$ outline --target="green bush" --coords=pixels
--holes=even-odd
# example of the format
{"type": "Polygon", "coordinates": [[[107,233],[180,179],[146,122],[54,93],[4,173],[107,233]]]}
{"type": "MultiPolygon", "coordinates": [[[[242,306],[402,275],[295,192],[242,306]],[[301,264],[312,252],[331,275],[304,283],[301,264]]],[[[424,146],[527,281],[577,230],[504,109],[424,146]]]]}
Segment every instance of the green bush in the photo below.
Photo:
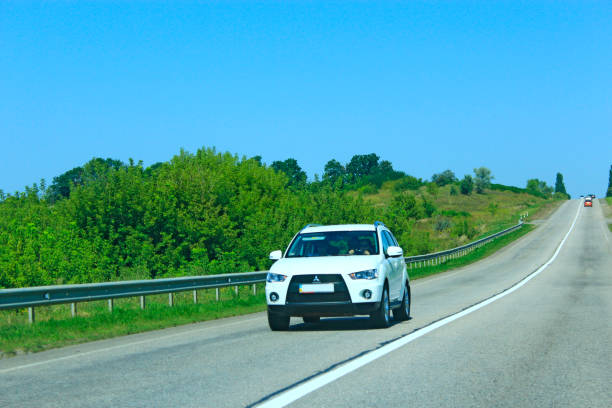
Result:
{"type": "Polygon", "coordinates": [[[83,166],[84,174],[96,174],[77,185],[73,184],[67,197],[54,196],[53,203],[46,200],[44,192],[37,188],[28,188],[25,193],[5,197],[0,204],[0,286],[5,288],[55,284],[99,282],[104,281],[218,273],[267,269],[271,265],[266,255],[273,249],[283,248],[298,229],[311,222],[334,223],[372,222],[375,214],[362,198],[350,196],[330,186],[322,186],[311,191],[305,188],[287,188],[288,177],[251,159],[241,159],[228,153],[218,153],[211,149],[200,149],[194,155],[183,151],[168,162],[148,172],[141,164],[113,167],[96,160],[83,166]]]}
{"type": "Polygon", "coordinates": [[[400,192],[408,190],[417,190],[424,184],[421,179],[418,179],[412,176],[406,176],[396,181],[393,187],[393,191],[400,192]]]}

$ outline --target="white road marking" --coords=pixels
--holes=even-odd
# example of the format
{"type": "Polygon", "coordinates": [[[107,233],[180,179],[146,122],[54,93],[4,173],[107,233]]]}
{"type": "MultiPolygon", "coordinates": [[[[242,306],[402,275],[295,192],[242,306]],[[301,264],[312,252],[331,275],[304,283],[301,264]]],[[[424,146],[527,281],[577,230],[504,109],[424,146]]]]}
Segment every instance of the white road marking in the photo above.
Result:
{"type": "Polygon", "coordinates": [[[506,296],[520,288],[543,271],[554,261],[574,228],[582,207],[579,206],[572,224],[551,258],[543,265],[534,272],[505,291],[458,313],[445,318],[408,335],[400,338],[384,346],[347,363],[326,373],[316,377],[289,390],[259,405],[258,408],[276,408],[283,407],[324,386],[362,367],[419,338],[439,328],[476,311],[506,296]]]}
{"type": "Polygon", "coordinates": [[[206,327],[198,329],[190,330],[159,337],[155,337],[139,341],[122,344],[105,348],[88,351],[50,359],[28,364],[2,369],[0,369],[0,374],[2,374],[16,370],[29,368],[51,363],[85,356],[104,352],[126,347],[134,346],[184,335],[190,335],[198,332],[220,328],[224,328],[260,319],[258,318],[252,318],[250,319],[242,320],[240,321],[212,327],[206,327]]]}

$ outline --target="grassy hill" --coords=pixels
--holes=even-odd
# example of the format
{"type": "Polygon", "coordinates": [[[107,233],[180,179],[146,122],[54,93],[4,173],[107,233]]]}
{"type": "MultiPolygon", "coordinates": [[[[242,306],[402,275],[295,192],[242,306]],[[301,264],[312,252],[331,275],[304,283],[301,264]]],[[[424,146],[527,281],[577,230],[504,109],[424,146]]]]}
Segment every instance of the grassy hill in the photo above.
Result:
{"type": "MultiPolygon", "coordinates": [[[[376,192],[358,191],[351,193],[360,196],[368,203],[382,212],[400,195],[410,195],[419,203],[427,203],[435,208],[434,212],[430,215],[408,224],[414,235],[420,236],[428,241],[427,252],[442,250],[458,246],[509,227],[516,224],[522,215],[526,221],[545,215],[562,203],[565,199],[557,198],[546,199],[524,192],[486,189],[484,194],[473,193],[468,195],[458,193],[454,184],[438,187],[430,185],[422,186],[415,190],[403,190],[398,188],[401,184],[401,180],[386,181],[376,192]]],[[[422,249],[414,246],[406,251],[408,256],[423,253],[422,249]]],[[[401,237],[405,233],[402,231],[393,231],[401,237]]]]}

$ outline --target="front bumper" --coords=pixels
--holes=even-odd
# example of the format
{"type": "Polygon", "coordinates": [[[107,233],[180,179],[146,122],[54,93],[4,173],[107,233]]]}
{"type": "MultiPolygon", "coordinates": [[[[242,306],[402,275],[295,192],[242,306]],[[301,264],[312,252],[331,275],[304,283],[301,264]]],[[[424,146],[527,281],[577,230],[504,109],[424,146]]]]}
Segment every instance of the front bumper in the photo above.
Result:
{"type": "Polygon", "coordinates": [[[372,302],[354,303],[345,301],[343,302],[319,302],[297,303],[291,303],[283,305],[268,305],[268,312],[277,314],[302,317],[305,316],[325,316],[323,317],[341,316],[368,315],[377,311],[380,306],[379,302],[372,302]]]}
{"type": "MultiPolygon", "coordinates": [[[[293,309],[303,307],[295,305],[309,305],[304,307],[314,307],[318,305],[326,305],[330,308],[351,309],[350,304],[365,304],[372,303],[379,304],[383,289],[384,281],[380,279],[378,280],[352,280],[346,276],[338,274],[323,274],[313,275],[294,275],[282,282],[268,282],[265,288],[267,305],[272,306],[289,306],[293,309]],[[300,283],[312,283],[315,276],[324,283],[334,283],[334,293],[312,294],[300,294],[299,289],[300,283]],[[272,293],[276,293],[279,298],[275,301],[271,301],[270,296],[272,293]],[[365,290],[371,291],[371,297],[367,298],[363,295],[365,290]]],[[[361,310],[361,306],[356,306],[356,310],[361,310]]],[[[367,305],[363,307],[367,310],[367,305]]],[[[347,315],[352,313],[346,312],[347,315]]]]}

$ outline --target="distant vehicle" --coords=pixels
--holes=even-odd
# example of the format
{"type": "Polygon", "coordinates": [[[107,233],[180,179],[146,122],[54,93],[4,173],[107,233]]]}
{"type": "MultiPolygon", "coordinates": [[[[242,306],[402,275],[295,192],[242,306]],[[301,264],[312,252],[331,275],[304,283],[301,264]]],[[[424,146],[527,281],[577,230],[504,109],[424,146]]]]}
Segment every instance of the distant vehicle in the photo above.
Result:
{"type": "Polygon", "coordinates": [[[595,194],[590,194],[590,196],[593,200],[594,199],[596,198],[595,194]]]}
{"type": "Polygon", "coordinates": [[[589,199],[588,199],[584,201],[584,207],[592,207],[592,201],[589,199]]]}
{"type": "Polygon", "coordinates": [[[270,253],[270,259],[275,260],[268,274],[265,291],[268,308],[268,322],[271,330],[288,330],[291,316],[302,317],[305,323],[316,323],[324,316],[338,316],[369,315],[373,326],[383,328],[391,325],[391,311],[395,320],[401,321],[409,319],[411,302],[409,278],[402,250],[391,232],[383,223],[377,222],[373,224],[321,225],[308,225],[296,234],[284,254],[279,250],[270,253]]]}

